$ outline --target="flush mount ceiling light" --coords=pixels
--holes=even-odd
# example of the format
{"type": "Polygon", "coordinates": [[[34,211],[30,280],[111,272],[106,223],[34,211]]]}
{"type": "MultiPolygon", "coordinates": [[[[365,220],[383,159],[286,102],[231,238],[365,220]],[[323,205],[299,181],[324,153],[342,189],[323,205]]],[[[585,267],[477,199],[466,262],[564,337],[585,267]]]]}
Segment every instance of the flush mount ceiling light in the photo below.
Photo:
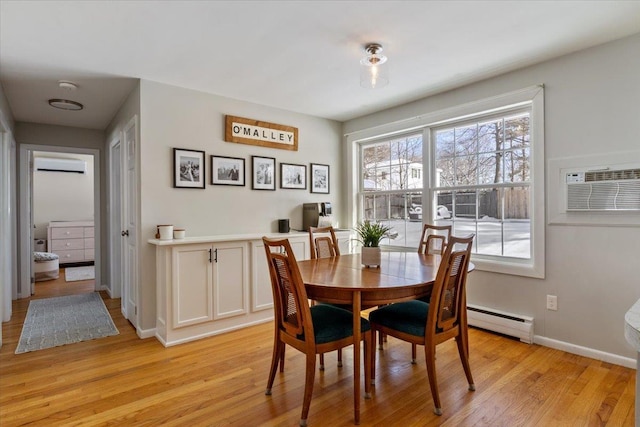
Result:
{"type": "Polygon", "coordinates": [[[75,111],[81,110],[85,107],[82,104],[74,101],[63,99],[49,99],[48,101],[49,105],[55,108],[66,110],[70,110],[75,111]]]}
{"type": "MultiPolygon", "coordinates": [[[[78,102],[65,99],[49,99],[48,104],[53,107],[64,110],[77,111],[84,109],[84,105],[78,102]]],[[[65,80],[60,80],[56,83],[58,83],[59,88],[64,90],[66,92],[74,92],[78,88],[77,84],[71,81],[65,80]]]]}
{"type": "Polygon", "coordinates": [[[362,87],[374,89],[383,87],[387,85],[389,81],[388,74],[388,70],[386,65],[387,57],[380,53],[383,49],[381,45],[377,43],[369,43],[364,48],[366,55],[360,62],[361,66],[360,83],[362,87]]]}

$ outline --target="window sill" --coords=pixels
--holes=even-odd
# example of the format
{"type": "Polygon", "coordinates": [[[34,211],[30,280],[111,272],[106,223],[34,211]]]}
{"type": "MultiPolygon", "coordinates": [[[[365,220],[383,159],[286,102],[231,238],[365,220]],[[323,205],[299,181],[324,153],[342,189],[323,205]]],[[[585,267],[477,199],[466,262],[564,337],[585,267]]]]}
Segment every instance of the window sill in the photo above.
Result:
{"type": "Polygon", "coordinates": [[[504,274],[528,277],[541,279],[545,278],[544,266],[537,266],[533,264],[531,260],[519,260],[515,259],[503,260],[488,259],[472,255],[471,261],[475,266],[476,270],[504,274]]]}

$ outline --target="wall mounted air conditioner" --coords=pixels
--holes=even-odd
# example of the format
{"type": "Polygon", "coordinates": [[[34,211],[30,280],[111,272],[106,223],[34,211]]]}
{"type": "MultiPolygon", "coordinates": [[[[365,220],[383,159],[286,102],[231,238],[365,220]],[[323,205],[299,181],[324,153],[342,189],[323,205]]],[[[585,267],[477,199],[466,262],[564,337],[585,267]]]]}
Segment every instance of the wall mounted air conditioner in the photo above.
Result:
{"type": "Polygon", "coordinates": [[[615,170],[605,168],[566,173],[566,211],[640,211],[640,167],[615,170]]]}
{"type": "Polygon", "coordinates": [[[35,170],[40,171],[70,172],[83,174],[86,173],[86,161],[78,159],[50,158],[52,157],[36,157],[34,160],[34,164],[35,170]]]}

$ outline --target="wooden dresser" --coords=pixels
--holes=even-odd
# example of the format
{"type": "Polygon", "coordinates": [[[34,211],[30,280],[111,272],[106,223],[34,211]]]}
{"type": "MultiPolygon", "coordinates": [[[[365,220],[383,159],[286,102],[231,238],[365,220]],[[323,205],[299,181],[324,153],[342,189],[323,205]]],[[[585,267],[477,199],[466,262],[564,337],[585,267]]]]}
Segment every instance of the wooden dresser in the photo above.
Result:
{"type": "Polygon", "coordinates": [[[48,230],[48,251],[59,255],[59,264],[79,263],[90,262],[94,261],[94,225],[93,221],[54,221],[49,223],[48,230]]]}

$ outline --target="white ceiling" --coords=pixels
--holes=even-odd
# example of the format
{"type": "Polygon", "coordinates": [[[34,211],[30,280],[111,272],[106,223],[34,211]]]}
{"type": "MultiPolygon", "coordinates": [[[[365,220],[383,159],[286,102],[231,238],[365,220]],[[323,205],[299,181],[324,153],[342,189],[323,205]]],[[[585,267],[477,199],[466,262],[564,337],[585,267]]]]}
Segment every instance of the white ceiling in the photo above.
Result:
{"type": "Polygon", "coordinates": [[[612,40],[640,32],[640,1],[207,1],[0,1],[0,80],[16,120],[99,129],[104,129],[139,79],[146,79],[306,114],[343,121],[612,40]],[[382,89],[370,90],[359,87],[359,61],[363,54],[363,45],[369,42],[381,42],[389,59],[390,84],[382,89]],[[55,110],[47,105],[47,99],[63,97],[85,103],[85,109],[78,112],[55,110]],[[80,88],[71,94],[57,87],[57,80],[73,80],[80,88]]]}

